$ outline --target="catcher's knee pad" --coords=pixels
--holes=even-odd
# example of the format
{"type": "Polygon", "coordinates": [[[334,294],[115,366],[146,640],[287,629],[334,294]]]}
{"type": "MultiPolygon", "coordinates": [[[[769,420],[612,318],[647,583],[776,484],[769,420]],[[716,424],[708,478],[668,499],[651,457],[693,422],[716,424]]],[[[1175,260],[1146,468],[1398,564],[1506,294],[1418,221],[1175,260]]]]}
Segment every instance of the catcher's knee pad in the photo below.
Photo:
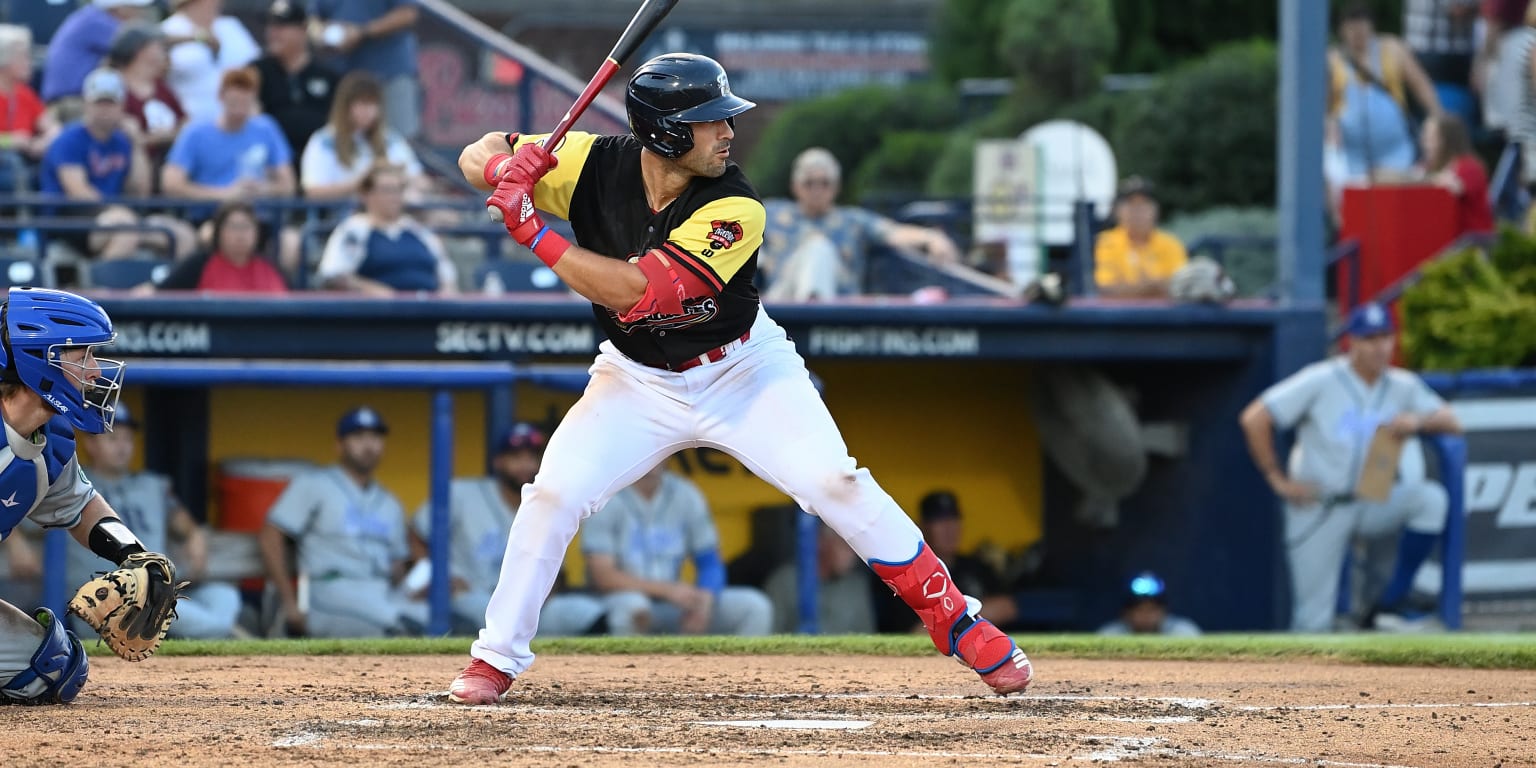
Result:
{"type": "Polygon", "coordinates": [[[0,702],[25,704],[58,704],[72,701],[83,687],[88,677],[88,659],[82,645],[75,634],[65,629],[64,625],[48,608],[39,608],[34,615],[37,620],[45,629],[44,639],[34,654],[28,669],[23,670],[0,688],[0,702]]]}

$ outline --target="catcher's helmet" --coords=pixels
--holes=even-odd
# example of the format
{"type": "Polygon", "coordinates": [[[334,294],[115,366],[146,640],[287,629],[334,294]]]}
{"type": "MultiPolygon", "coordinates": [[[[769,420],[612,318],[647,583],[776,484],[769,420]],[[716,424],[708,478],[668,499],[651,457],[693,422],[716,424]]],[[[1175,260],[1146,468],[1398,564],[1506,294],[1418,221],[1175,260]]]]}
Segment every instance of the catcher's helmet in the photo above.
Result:
{"type": "Polygon", "coordinates": [[[60,290],[13,287],[0,313],[0,380],[20,382],[35,392],[56,412],[66,416],[76,428],[93,434],[110,430],[121,389],[123,362],[96,358],[97,373],[92,374],[82,364],[61,359],[64,351],[83,347],[90,351],[115,339],[112,322],[103,309],[90,299],[60,290]],[[91,376],[82,389],[75,382],[86,379],[91,376]]]}
{"type": "Polygon", "coordinates": [[[630,80],[627,88],[626,103],[631,131],[644,147],[664,157],[677,158],[687,153],[693,146],[692,132],[686,124],[730,120],[757,105],[731,93],[726,73],[719,63],[705,56],[685,53],[672,53],[659,56],[644,63],[630,80]]]}

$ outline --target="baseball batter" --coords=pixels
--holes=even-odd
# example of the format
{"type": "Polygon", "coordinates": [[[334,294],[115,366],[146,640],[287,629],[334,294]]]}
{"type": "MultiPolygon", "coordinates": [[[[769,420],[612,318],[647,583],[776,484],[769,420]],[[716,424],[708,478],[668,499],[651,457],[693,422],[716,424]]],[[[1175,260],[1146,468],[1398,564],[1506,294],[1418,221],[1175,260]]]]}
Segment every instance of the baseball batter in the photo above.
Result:
{"type": "MultiPolygon", "coordinates": [[[[76,458],[75,429],[95,434],[111,429],[123,371],[122,362],[96,358],[95,348],[111,342],[115,336],[110,318],[95,302],[66,292],[12,287],[0,312],[0,411],[7,440],[0,450],[0,540],[8,536],[26,517],[45,527],[65,527],[80,544],[105,559],[120,565],[130,556],[146,549],[83,475],[76,458]]],[[[63,704],[74,699],[88,679],[88,661],[79,640],[50,609],[40,608],[30,615],[0,600],[0,703],[63,704]]]]}
{"type": "MultiPolygon", "coordinates": [[[[539,468],[547,436],[531,423],[517,422],[505,430],[493,445],[492,476],[453,479],[449,493],[450,519],[449,557],[453,592],[451,610],[455,633],[472,632],[480,626],[500,574],[509,533],[519,505],[522,487],[533,480],[539,468]]],[[[569,636],[587,634],[600,626],[606,610],[597,597],[579,592],[555,593],[543,605],[538,632],[545,636],[569,636]]],[[[423,503],[411,520],[411,548],[413,558],[428,558],[431,530],[430,498],[423,503]]]]}
{"type": "Polygon", "coordinates": [[[1292,576],[1292,630],[1320,633],[1331,629],[1345,554],[1354,537],[1376,538],[1403,531],[1393,576],[1377,601],[1377,610],[1394,614],[1411,590],[1412,580],[1444,528],[1449,502],[1443,487],[1423,477],[1421,453],[1413,436],[1421,432],[1460,432],[1460,424],[1449,406],[1412,372],[1390,366],[1395,343],[1392,319],[1383,307],[1371,303],[1357,308],[1349,318],[1350,352],[1312,365],[1266,389],[1242,414],[1241,423],[1254,460],[1277,495],[1284,499],[1286,549],[1292,576]],[[1353,497],[1369,446],[1379,427],[1406,441],[1397,479],[1386,502],[1367,501],[1353,497]],[[1273,445],[1274,428],[1296,429],[1296,440],[1287,469],[1282,470],[1273,445]],[[1404,472],[1415,458],[1420,465],[1404,472]]]}
{"type": "Polygon", "coordinates": [[[787,334],[761,308],[753,283],[765,222],[764,206],[739,168],[729,160],[734,118],[756,105],[731,93],[725,71],[709,57],[668,53],[642,65],[628,83],[626,101],[632,135],[600,137],[572,132],[552,156],[534,137],[492,132],[462,151],[459,164],[467,179],[486,190],[514,240],[526,246],[587,300],[605,334],[585,393],[551,437],[541,470],[524,490],[501,570],[471,662],[450,686],[450,700],[466,704],[496,703],[535,658],[530,649],[541,607],[581,521],[676,450],[706,446],[725,451],[831,526],[920,617],[939,651],[958,659],[1000,695],[1024,690],[1031,680],[1031,664],[1010,638],[970,608],[909,517],[852,457],[787,334]],[[578,241],[574,245],[545,226],[535,208],[569,219],[578,241]]]}

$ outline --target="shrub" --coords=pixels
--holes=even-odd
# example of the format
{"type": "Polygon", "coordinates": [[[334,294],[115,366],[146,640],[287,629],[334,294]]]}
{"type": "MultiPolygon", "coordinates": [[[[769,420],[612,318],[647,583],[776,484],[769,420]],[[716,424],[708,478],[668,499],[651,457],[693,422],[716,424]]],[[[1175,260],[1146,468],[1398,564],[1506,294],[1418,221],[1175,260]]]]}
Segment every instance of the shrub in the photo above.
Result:
{"type": "Polygon", "coordinates": [[[1224,206],[1273,206],[1276,181],[1276,109],[1277,55],[1274,46],[1266,41],[1227,46],[1202,59],[1170,72],[1151,90],[1125,95],[1117,102],[1111,139],[1122,176],[1139,174],[1156,181],[1167,209],[1189,211],[1224,206]]]}
{"type": "Polygon", "coordinates": [[[1404,323],[1402,336],[1405,359],[1411,367],[1428,370],[1455,370],[1536,364],[1536,294],[1530,291],[1531,254],[1536,251],[1536,241],[1507,227],[1487,255],[1478,248],[1466,248],[1423,267],[1418,281],[1403,294],[1401,306],[1404,323]],[[1517,279],[1529,286],[1524,289],[1516,288],[1517,279]]]}
{"type": "Polygon", "coordinates": [[[871,86],[848,90],[785,107],[765,130],[748,163],[748,174],[763,197],[781,197],[789,194],[789,177],[794,157],[809,146],[822,146],[832,152],[842,165],[844,182],[840,200],[859,200],[862,192],[857,183],[857,172],[867,156],[881,146],[883,138],[894,129],[909,131],[934,131],[952,128],[958,121],[957,99],[953,92],[938,83],[926,82],[897,87],[871,86]]]}

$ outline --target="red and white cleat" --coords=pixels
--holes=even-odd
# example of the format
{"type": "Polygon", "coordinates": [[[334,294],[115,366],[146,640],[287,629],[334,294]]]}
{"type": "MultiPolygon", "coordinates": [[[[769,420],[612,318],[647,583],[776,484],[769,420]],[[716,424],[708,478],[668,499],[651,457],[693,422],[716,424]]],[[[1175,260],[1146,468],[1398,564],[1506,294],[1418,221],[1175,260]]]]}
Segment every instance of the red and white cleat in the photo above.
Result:
{"type": "Polygon", "coordinates": [[[504,699],[513,682],[513,678],[479,659],[473,659],[469,665],[457,676],[450,687],[448,695],[449,700],[455,703],[469,705],[486,705],[498,703],[504,699]]]}

